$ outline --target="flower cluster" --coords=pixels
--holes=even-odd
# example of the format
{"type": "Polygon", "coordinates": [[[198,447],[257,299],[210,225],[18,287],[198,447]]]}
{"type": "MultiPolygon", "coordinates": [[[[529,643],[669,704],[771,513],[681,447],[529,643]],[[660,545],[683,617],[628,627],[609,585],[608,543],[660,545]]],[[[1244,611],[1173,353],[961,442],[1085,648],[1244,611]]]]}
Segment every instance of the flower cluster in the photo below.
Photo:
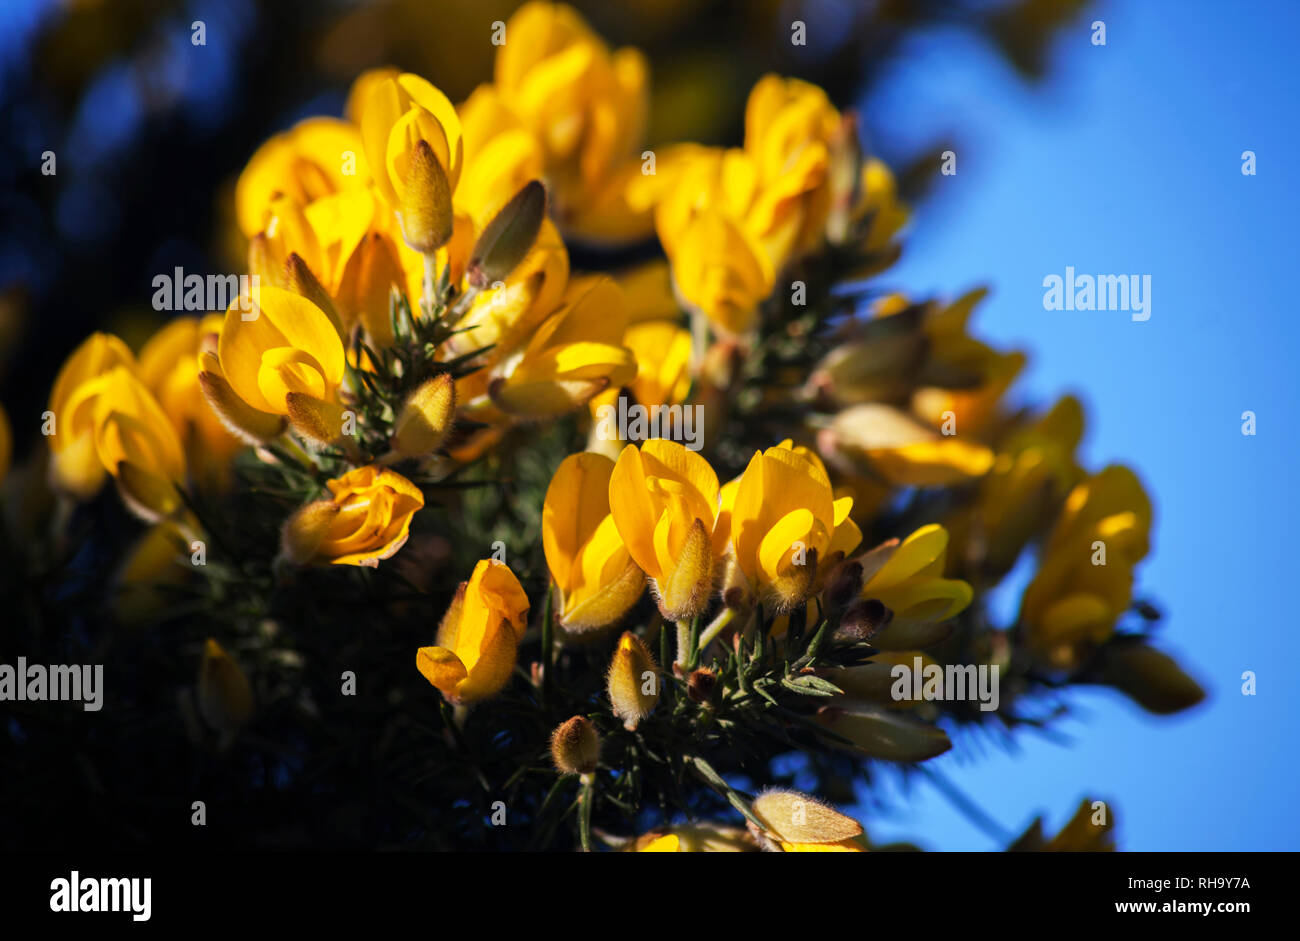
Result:
{"type": "MultiPolygon", "coordinates": [[[[1040,413],[1007,399],[1026,356],[994,349],[969,333],[982,288],[947,302],[879,292],[871,279],[894,261],[907,215],[888,167],[861,149],[856,121],[811,83],[767,74],[749,91],[740,146],[646,145],[649,65],[639,50],[609,48],[569,7],[532,1],[509,19],[492,80],[456,105],[426,78],[387,68],[357,77],[343,118],[312,117],[263,143],[235,185],[235,219],[247,246],[249,285],[222,310],[172,321],[135,353],[114,335],[93,334],[66,361],[49,395],[50,482],[69,501],[89,501],[111,476],[127,508],[154,527],[122,571],[127,584],[176,577],[175,538],[201,542],[270,519],[278,532],[261,565],[210,566],[220,594],[307,591],[349,566],[386,572],[373,604],[429,643],[382,654],[415,665],[453,743],[496,714],[521,743],[517,787],[549,743],[549,763],[579,788],[576,841],[591,848],[599,820],[609,845],[641,850],[862,850],[872,847],[858,822],[786,786],[742,795],[734,777],[773,778],[766,760],[792,751],[826,757],[818,772],[925,761],[951,748],[954,729],[992,717],[1009,727],[1040,720],[1037,706],[1073,682],[1109,684],[1159,713],[1194,705],[1202,691],[1147,640],[1151,608],[1133,597],[1137,566],[1148,552],[1152,505],[1132,470],[1078,465],[1083,410],[1071,397],[1040,413]],[[898,694],[897,671],[914,665],[1000,674],[1000,699],[898,694]],[[997,624],[982,598],[1029,551],[1038,563],[1015,623],[997,624]],[[579,248],[657,241],[662,258],[597,271],[579,248]],[[620,840],[608,828],[641,826],[640,809],[657,804],[690,816],[620,840]],[[443,590],[429,576],[440,537],[459,570],[443,590]],[[744,815],[745,828],[694,819],[730,808],[744,815]],[[212,508],[254,506],[251,519],[212,508]]],[[[230,735],[257,718],[256,686],[212,638],[199,675],[200,712],[230,735]]],[[[544,833],[558,808],[548,785],[530,807],[544,833]]],[[[228,631],[249,637],[262,623],[236,613],[228,631]]],[[[0,412],[0,474],[9,462],[9,430],[0,412]]],[[[1075,844],[1108,845],[1083,822],[1075,844]]]]}

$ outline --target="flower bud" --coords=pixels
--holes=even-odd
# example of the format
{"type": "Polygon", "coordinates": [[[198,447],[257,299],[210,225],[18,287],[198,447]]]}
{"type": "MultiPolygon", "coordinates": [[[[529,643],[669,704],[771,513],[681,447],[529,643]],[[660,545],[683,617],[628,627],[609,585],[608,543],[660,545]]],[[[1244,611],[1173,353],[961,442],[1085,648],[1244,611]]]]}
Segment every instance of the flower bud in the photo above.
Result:
{"type": "Polygon", "coordinates": [[[951,749],[951,742],[944,730],[899,713],[866,706],[849,709],[822,707],[816,719],[834,734],[850,741],[852,745],[837,746],[877,759],[899,762],[918,762],[928,760],[951,749]]]}
{"type": "Polygon", "coordinates": [[[1201,686],[1170,657],[1157,649],[1141,644],[1111,644],[1100,652],[1095,670],[1096,681],[1119,690],[1148,712],[1159,715],[1167,715],[1182,711],[1200,703],[1206,695],[1201,686]]]}
{"type": "Polygon", "coordinates": [[[892,612],[880,602],[874,599],[866,599],[854,603],[845,611],[835,632],[836,638],[851,642],[868,641],[889,624],[893,616],[892,612]]]}
{"type": "Polygon", "coordinates": [[[827,578],[824,596],[827,606],[834,610],[838,610],[850,604],[860,593],[863,581],[864,568],[861,562],[855,559],[844,561],[837,565],[827,578]]]}
{"type": "Polygon", "coordinates": [[[306,565],[315,560],[327,533],[343,508],[332,500],[318,500],[303,506],[286,520],[281,532],[281,551],[283,556],[295,565],[306,565]]]}
{"type": "Polygon", "coordinates": [[[712,694],[717,682],[717,676],[715,672],[707,668],[698,668],[690,673],[687,680],[687,694],[692,701],[698,704],[706,702],[712,694]]]}
{"type": "Polygon", "coordinates": [[[595,771],[599,757],[601,745],[599,736],[593,724],[584,716],[576,715],[554,728],[551,738],[551,754],[557,769],[563,774],[589,774],[595,771]]]}
{"type": "Polygon", "coordinates": [[[796,791],[773,789],[759,794],[752,803],[752,813],[763,824],[764,836],[780,844],[783,850],[792,851],[805,847],[829,846],[855,840],[864,832],[859,823],[808,795],[796,791]]]}
{"type": "Polygon", "coordinates": [[[401,222],[404,239],[410,247],[423,254],[431,254],[451,239],[454,219],[450,187],[445,170],[426,140],[417,141],[411,153],[409,172],[402,197],[401,222]]]}
{"type": "Polygon", "coordinates": [[[467,270],[468,280],[472,286],[481,289],[506,278],[531,250],[537,238],[546,211],[546,190],[538,180],[532,180],[519,190],[484,229],[475,244],[467,270]]]}
{"type": "Polygon", "coordinates": [[[329,318],[341,338],[346,336],[340,316],[329,293],[297,252],[291,252],[285,262],[285,281],[288,289],[311,301],[329,318]]]}
{"type": "Polygon", "coordinates": [[[338,403],[316,398],[305,393],[288,392],[285,399],[289,422],[296,431],[311,442],[325,446],[338,442],[344,433],[344,409],[338,403]]]}
{"type": "Polygon", "coordinates": [[[687,620],[703,612],[708,603],[713,581],[713,554],[710,535],[703,522],[696,517],[691,526],[676,566],[658,585],[660,594],[659,605],[665,618],[674,621],[687,620]]]}
{"type": "Polygon", "coordinates": [[[430,454],[442,444],[453,423],[456,405],[455,383],[450,373],[443,373],[422,384],[407,400],[394,425],[394,434],[390,442],[391,447],[403,457],[412,458],[430,454]]]}
{"type": "Polygon", "coordinates": [[[245,673],[214,639],[210,638],[206,642],[197,680],[197,696],[200,713],[209,725],[220,731],[231,731],[243,724],[251,717],[253,705],[251,688],[245,673]]]}
{"type": "Polygon", "coordinates": [[[628,731],[634,730],[640,720],[650,714],[659,699],[659,678],[657,665],[643,641],[632,632],[624,632],[620,638],[610,666],[607,681],[607,691],[615,715],[623,720],[628,731]]]}
{"type": "Polygon", "coordinates": [[[212,410],[228,430],[246,443],[255,445],[267,443],[282,434],[286,426],[285,420],[282,416],[258,410],[244,402],[233,390],[222,373],[217,356],[205,351],[200,358],[199,382],[205,399],[212,410]]]}

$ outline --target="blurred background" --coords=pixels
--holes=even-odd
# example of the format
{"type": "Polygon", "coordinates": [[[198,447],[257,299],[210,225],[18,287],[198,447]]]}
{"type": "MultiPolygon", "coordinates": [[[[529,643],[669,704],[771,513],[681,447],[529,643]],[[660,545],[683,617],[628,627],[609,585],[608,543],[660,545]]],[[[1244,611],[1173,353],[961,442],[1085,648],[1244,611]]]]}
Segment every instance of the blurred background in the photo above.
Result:
{"type": "MultiPolygon", "coordinates": [[[[1060,727],[1069,742],[1021,736],[1018,754],[960,747],[932,764],[987,817],[978,822],[925,778],[891,779],[859,809],[874,840],[909,839],[928,849],[999,849],[1041,812],[1053,833],[1086,795],[1112,801],[1122,849],[1300,849],[1300,816],[1291,800],[1296,736],[1290,668],[1300,649],[1284,606],[1291,581],[1284,537],[1297,529],[1286,423],[1300,404],[1291,370],[1298,339],[1283,302],[1295,252],[1288,237],[1300,200],[1286,168],[1297,151],[1293,109],[1300,83],[1290,49],[1300,9],[1285,0],[1224,5],[1208,0],[1131,3],[1073,0],[628,0],[618,3],[575,2],[610,44],[643,47],[653,66],[652,142],[737,143],[749,86],[768,70],[819,82],[841,108],[860,107],[866,144],[893,166],[916,213],[902,259],[881,281],[914,296],[953,295],[982,282],[994,293],[977,315],[978,332],[997,346],[1029,350],[1032,363],[1016,394],[1041,403],[1072,390],[1088,405],[1087,465],[1122,461],[1136,468],[1157,503],[1153,554],[1140,570],[1139,592],[1165,610],[1164,643],[1210,692],[1208,703],[1177,719],[1152,719],[1113,693],[1076,691],[1077,716],[1060,727]],[[1069,266],[1081,273],[1151,275],[1152,319],[1134,324],[1124,312],[1044,311],[1042,279],[1069,266]],[[937,176],[940,152],[957,153],[957,175],[937,176]],[[807,23],[808,46],[790,45],[789,22],[807,23]],[[1258,414],[1258,435],[1241,435],[1242,411],[1258,414]],[[1242,151],[1257,153],[1258,175],[1241,175],[1242,151]],[[1245,670],[1258,674],[1258,696],[1240,694],[1245,670]],[[1093,20],[1105,21],[1106,45],[1093,45],[1093,20]]],[[[234,179],[259,142],[308,114],[340,114],[350,80],[365,67],[390,64],[423,73],[458,101],[491,75],[491,22],[509,17],[511,0],[381,0],[371,3],[271,0],[5,0],[0,16],[0,396],[14,424],[18,460],[30,444],[58,364],[91,329],[112,329],[134,344],[158,326],[150,281],[160,271],[243,271],[232,224],[234,179]],[[45,152],[55,153],[57,173],[41,174],[45,152]],[[190,42],[201,20],[206,44],[190,42]]],[[[1019,571],[1001,591],[1008,620],[1030,572],[1019,571]]]]}

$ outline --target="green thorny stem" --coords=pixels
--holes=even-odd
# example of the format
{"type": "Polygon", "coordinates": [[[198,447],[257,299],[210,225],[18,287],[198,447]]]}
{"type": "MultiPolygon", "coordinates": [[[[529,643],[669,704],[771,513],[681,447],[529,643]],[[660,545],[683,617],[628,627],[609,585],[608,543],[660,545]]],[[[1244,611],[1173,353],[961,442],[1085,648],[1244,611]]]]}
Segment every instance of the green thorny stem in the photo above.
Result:
{"type": "Polygon", "coordinates": [[[595,778],[593,774],[582,774],[580,778],[579,813],[579,835],[582,852],[592,852],[591,829],[592,806],[594,802],[594,796],[595,778]]]}
{"type": "Polygon", "coordinates": [[[688,620],[677,621],[677,655],[674,663],[684,671],[692,669],[698,664],[699,656],[699,649],[700,623],[703,615],[697,615],[688,620]]]}

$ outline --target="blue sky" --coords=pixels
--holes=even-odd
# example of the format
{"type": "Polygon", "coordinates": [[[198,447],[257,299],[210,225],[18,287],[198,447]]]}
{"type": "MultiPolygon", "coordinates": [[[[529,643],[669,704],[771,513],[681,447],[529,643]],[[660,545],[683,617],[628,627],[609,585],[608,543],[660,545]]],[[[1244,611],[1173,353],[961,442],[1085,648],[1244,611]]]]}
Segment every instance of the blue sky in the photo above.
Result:
{"type": "MultiPolygon", "coordinates": [[[[1300,341],[1289,287],[1297,269],[1294,233],[1300,207],[1294,164],[1300,148],[1294,113],[1300,90],[1293,40],[1300,30],[1300,3],[1153,0],[1141,3],[1103,2],[1056,46],[1056,73],[1045,89],[1029,91],[983,46],[944,33],[922,38],[901,72],[865,105],[900,146],[925,143],[955,125],[970,131],[958,150],[958,174],[943,178],[917,218],[904,258],[887,279],[914,294],[957,292],[977,282],[994,288],[976,320],[977,330],[995,344],[1029,349],[1032,360],[1018,390],[1039,402],[1076,390],[1087,404],[1089,425],[1082,453],[1089,467],[1120,461],[1135,467],[1155,499],[1154,551],[1139,571],[1139,590],[1166,610],[1163,642],[1209,690],[1210,700],[1188,716],[1155,720],[1107,690],[1076,695],[1084,720],[1066,722],[1070,748],[1025,735],[1019,754],[946,755],[934,764],[1006,829],[1018,831],[1040,812],[1054,831],[1086,795],[1113,800],[1122,848],[1134,850],[1300,850],[1300,815],[1294,803],[1297,735],[1294,664],[1300,651],[1289,605],[1297,519],[1290,424],[1300,412],[1294,368],[1300,341]],[[1151,275],[1151,319],[1137,324],[1124,312],[1044,311],[1042,279],[1071,265],[1080,273],[1151,275]],[[1107,45],[1092,46],[1089,22],[1105,21],[1107,45]],[[1258,695],[1242,696],[1241,674],[1257,673],[1258,695]],[[1244,410],[1257,413],[1257,436],[1240,433],[1244,410]],[[1257,176],[1240,172],[1245,149],[1257,155],[1257,176]]],[[[930,849],[990,849],[996,844],[920,780],[888,816],[867,818],[874,839],[912,837],[930,849]]]]}

